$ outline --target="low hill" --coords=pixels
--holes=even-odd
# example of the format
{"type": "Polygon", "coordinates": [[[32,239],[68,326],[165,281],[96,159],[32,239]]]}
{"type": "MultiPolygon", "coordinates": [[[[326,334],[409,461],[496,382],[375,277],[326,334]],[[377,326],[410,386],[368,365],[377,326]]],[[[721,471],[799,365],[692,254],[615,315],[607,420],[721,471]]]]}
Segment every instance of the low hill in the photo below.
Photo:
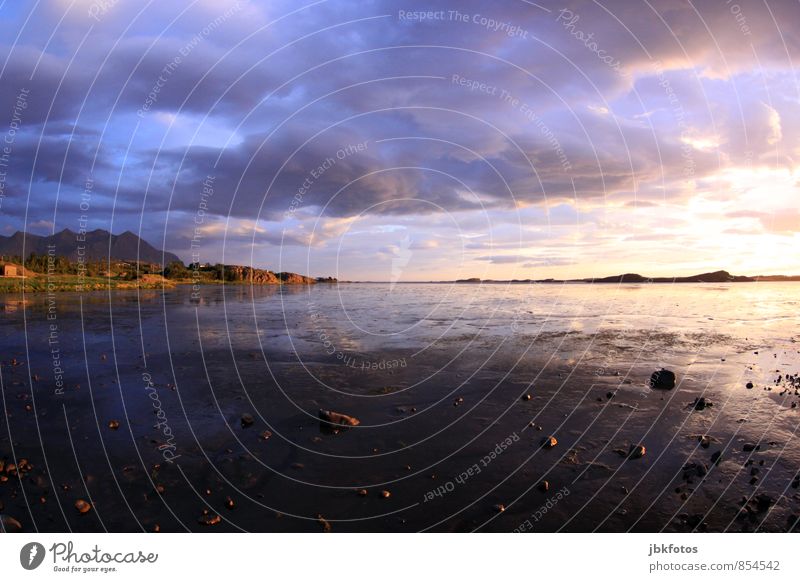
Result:
{"type": "Polygon", "coordinates": [[[699,282],[714,283],[737,282],[750,282],[756,279],[744,276],[734,276],[724,270],[712,272],[684,277],[664,277],[648,278],[638,274],[628,274],[596,279],[584,279],[588,282],[599,283],[643,283],[647,282],[662,283],[676,283],[699,282]]]}

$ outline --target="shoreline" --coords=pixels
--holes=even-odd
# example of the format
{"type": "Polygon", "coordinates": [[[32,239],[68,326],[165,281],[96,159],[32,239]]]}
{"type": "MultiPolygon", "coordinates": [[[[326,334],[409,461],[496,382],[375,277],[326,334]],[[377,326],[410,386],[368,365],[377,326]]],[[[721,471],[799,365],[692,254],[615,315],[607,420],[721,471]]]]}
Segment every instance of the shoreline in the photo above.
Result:
{"type": "MultiPolygon", "coordinates": [[[[386,281],[335,281],[255,283],[247,281],[204,281],[200,283],[185,280],[175,281],[167,280],[140,284],[135,281],[114,281],[92,282],[92,288],[87,284],[80,285],[76,283],[58,284],[53,289],[43,288],[27,288],[23,290],[20,284],[11,286],[4,285],[6,280],[0,279],[0,295],[42,294],[53,293],[92,293],[113,291],[156,290],[170,291],[183,287],[199,286],[204,287],[214,287],[225,286],[266,288],[287,287],[296,288],[305,286],[326,285],[479,285],[501,286],[506,285],[586,285],[601,284],[609,287],[613,282],[605,281],[565,280],[561,281],[514,281],[486,280],[480,282],[446,281],[410,281],[393,283],[386,281]]],[[[733,281],[725,282],[703,281],[653,281],[648,283],[640,282],[617,282],[618,285],[665,285],[669,284],[688,285],[750,284],[765,283],[800,283],[800,277],[775,280],[769,279],[757,279],[749,281],[733,281]]]]}

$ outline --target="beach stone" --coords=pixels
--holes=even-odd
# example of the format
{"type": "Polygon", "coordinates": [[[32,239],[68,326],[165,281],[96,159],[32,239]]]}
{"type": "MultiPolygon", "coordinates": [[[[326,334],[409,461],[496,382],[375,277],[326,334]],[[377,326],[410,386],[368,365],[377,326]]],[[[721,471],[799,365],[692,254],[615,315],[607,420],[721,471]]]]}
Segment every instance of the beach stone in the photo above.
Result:
{"type": "Polygon", "coordinates": [[[542,492],[546,492],[549,490],[550,486],[549,482],[546,480],[542,480],[538,485],[539,490],[542,492]]]}
{"type": "Polygon", "coordinates": [[[670,390],[676,387],[676,377],[675,373],[669,370],[663,368],[656,371],[651,375],[649,383],[651,388],[656,389],[670,390]]]}
{"type": "Polygon", "coordinates": [[[709,436],[707,435],[701,435],[699,438],[700,446],[703,448],[709,448],[711,441],[709,436]]]}
{"type": "Polygon", "coordinates": [[[542,442],[542,447],[545,448],[550,449],[555,447],[558,443],[558,441],[554,436],[550,435],[550,436],[544,438],[542,442]]]}
{"type": "Polygon", "coordinates": [[[368,495],[368,491],[365,489],[361,489],[357,491],[358,495],[364,497],[368,495]]]}
{"type": "Polygon", "coordinates": [[[705,476],[708,472],[708,467],[704,464],[691,462],[684,465],[683,469],[684,473],[683,476],[684,480],[689,480],[692,476],[696,476],[701,478],[705,476]]]}
{"type": "Polygon", "coordinates": [[[756,496],[755,500],[756,506],[759,511],[764,511],[768,510],[771,506],[775,504],[775,500],[770,496],[762,493],[756,496]]]}
{"type": "Polygon", "coordinates": [[[220,515],[212,515],[204,514],[198,519],[198,523],[205,526],[213,526],[218,525],[222,521],[220,515]]]}
{"type": "Polygon", "coordinates": [[[703,515],[701,514],[693,514],[686,519],[686,524],[693,528],[698,526],[702,523],[703,515]]]}
{"type": "Polygon", "coordinates": [[[75,508],[77,509],[80,514],[85,514],[89,512],[92,508],[91,504],[86,501],[82,499],[78,499],[74,504],[75,508]]]}
{"type": "Polygon", "coordinates": [[[628,455],[628,459],[638,459],[643,457],[646,453],[646,449],[644,445],[639,444],[637,445],[631,445],[628,455]]]}
{"type": "Polygon", "coordinates": [[[331,524],[320,514],[318,514],[317,517],[317,522],[322,526],[323,530],[324,533],[328,533],[331,532],[332,528],[331,524]]]}
{"type": "Polygon", "coordinates": [[[116,430],[118,429],[120,425],[119,421],[115,420],[111,420],[108,424],[108,428],[112,430],[116,430]]]}
{"type": "Polygon", "coordinates": [[[525,401],[529,401],[533,398],[532,397],[530,394],[526,394],[521,397],[521,400],[525,401]]]}
{"type": "Polygon", "coordinates": [[[383,490],[381,493],[381,497],[385,499],[387,499],[391,497],[391,492],[387,490],[383,490]]]}
{"type": "Polygon", "coordinates": [[[247,413],[242,414],[242,415],[240,420],[242,428],[246,428],[253,425],[255,421],[254,417],[251,414],[247,413]]]}
{"type": "Polygon", "coordinates": [[[324,410],[320,409],[318,415],[320,420],[335,425],[343,427],[350,426],[357,426],[360,424],[360,420],[352,416],[332,411],[324,410]]]}
{"type": "Polygon", "coordinates": [[[719,465],[722,459],[722,452],[720,451],[716,451],[716,452],[712,454],[711,459],[712,463],[716,464],[714,465],[719,465]]]}
{"type": "Polygon", "coordinates": [[[760,450],[760,445],[755,444],[751,443],[745,443],[743,446],[743,451],[746,452],[750,452],[758,450],[760,450]]]}
{"type": "Polygon", "coordinates": [[[494,506],[494,510],[499,513],[501,513],[505,511],[505,506],[502,504],[498,504],[494,506]]]}
{"type": "Polygon", "coordinates": [[[754,384],[752,382],[748,382],[746,385],[747,390],[748,389],[752,389],[754,388],[754,384]]]}
{"type": "Polygon", "coordinates": [[[713,404],[704,397],[700,397],[695,399],[693,406],[696,411],[701,411],[708,407],[714,406],[713,404]]]}
{"type": "Polygon", "coordinates": [[[5,532],[18,532],[22,531],[22,524],[18,520],[11,516],[4,514],[0,514],[0,531],[5,532]]]}

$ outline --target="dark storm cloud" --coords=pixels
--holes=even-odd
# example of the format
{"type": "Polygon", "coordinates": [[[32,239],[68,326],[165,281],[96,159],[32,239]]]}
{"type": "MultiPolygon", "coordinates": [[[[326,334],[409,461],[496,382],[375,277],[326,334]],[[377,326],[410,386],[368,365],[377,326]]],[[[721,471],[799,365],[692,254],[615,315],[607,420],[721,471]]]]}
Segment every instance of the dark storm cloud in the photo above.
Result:
{"type": "MultiPolygon", "coordinates": [[[[80,192],[90,170],[97,184],[96,218],[113,208],[119,225],[138,224],[144,210],[151,230],[192,222],[206,176],[215,176],[215,193],[208,210],[216,216],[277,221],[296,218],[303,211],[341,218],[363,214],[419,215],[500,209],[564,200],[685,198],[693,181],[710,177],[726,163],[775,163],[775,156],[753,154],[796,134],[797,88],[779,75],[800,57],[798,36],[787,26],[800,18],[800,4],[739,2],[736,14],[726,3],[543,1],[546,11],[519,0],[441,2],[393,1],[326,2],[304,9],[293,2],[206,4],[161,3],[148,9],[120,3],[94,20],[75,10],[62,19],[65,5],[44,2],[13,47],[6,35],[0,49],[3,70],[0,88],[0,122],[7,126],[19,89],[30,91],[6,192],[37,192],[27,211],[75,222],[74,197],[59,197],[59,212],[54,213],[55,191],[80,192]],[[421,10],[441,14],[422,23],[404,15],[421,10]],[[216,128],[228,129],[237,137],[224,147],[216,128]],[[338,152],[360,144],[365,148],[339,157],[338,152]]],[[[16,194],[5,201],[3,213],[15,221],[24,214],[25,201],[16,194]]],[[[21,28],[25,14],[12,14],[9,20],[21,28]]]]}

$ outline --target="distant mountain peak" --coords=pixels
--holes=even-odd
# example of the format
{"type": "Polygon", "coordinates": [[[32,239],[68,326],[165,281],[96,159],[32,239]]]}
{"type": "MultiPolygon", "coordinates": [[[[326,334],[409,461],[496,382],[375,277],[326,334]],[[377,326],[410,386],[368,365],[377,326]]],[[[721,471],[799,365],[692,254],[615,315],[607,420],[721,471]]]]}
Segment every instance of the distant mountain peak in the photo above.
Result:
{"type": "Polygon", "coordinates": [[[18,256],[34,254],[43,255],[48,253],[49,248],[55,247],[56,255],[66,257],[75,262],[80,255],[87,260],[115,260],[167,264],[180,260],[177,255],[157,249],[134,233],[128,230],[119,235],[114,235],[103,229],[97,229],[87,232],[79,242],[77,234],[66,227],[60,232],[47,236],[41,236],[18,231],[13,235],[8,237],[0,235],[0,255],[9,256],[18,256]],[[77,253],[81,250],[82,254],[77,253]]]}

